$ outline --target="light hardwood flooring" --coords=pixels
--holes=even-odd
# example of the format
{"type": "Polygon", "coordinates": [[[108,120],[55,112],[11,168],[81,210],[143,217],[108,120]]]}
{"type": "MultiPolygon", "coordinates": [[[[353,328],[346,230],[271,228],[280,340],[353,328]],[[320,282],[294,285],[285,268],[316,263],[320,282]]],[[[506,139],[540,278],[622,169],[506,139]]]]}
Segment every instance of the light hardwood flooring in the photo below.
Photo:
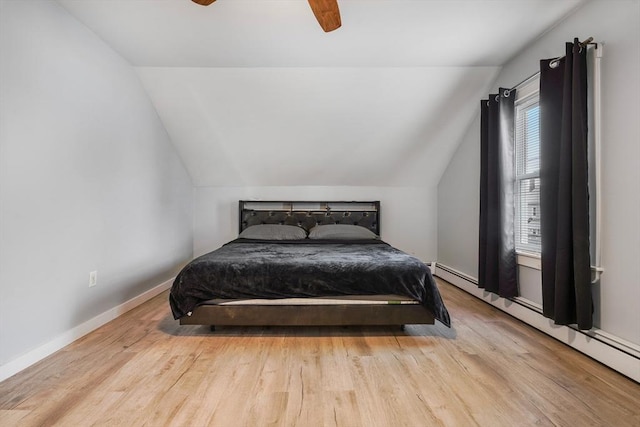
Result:
{"type": "Polygon", "coordinates": [[[452,330],[442,326],[407,326],[405,330],[384,327],[320,328],[224,328],[212,334],[206,327],[180,326],[170,316],[166,292],[0,384],[0,426],[35,426],[46,425],[81,426],[101,425],[116,426],[438,426],[640,426],[640,385],[501,312],[443,281],[438,282],[453,321],[452,330]]]}

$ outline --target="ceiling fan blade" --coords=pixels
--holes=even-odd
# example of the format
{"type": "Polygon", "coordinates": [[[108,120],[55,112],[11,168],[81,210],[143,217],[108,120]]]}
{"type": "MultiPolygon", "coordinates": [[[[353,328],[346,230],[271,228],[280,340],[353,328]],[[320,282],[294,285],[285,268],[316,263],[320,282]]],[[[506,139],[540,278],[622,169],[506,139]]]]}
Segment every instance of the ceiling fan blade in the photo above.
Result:
{"type": "Polygon", "coordinates": [[[200,5],[207,6],[211,4],[217,0],[192,0],[193,2],[198,4],[200,5]]]}
{"type": "Polygon", "coordinates": [[[333,31],[341,26],[341,19],[337,0],[308,0],[309,3],[318,22],[325,32],[333,31]]]}

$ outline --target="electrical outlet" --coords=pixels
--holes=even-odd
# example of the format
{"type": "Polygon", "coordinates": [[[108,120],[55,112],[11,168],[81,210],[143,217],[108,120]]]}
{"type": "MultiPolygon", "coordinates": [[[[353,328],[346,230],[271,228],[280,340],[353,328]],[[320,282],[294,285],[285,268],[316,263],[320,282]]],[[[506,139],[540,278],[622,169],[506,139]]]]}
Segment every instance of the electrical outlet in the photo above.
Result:
{"type": "Polygon", "coordinates": [[[89,273],[89,287],[92,287],[97,285],[97,271],[93,271],[89,273]]]}

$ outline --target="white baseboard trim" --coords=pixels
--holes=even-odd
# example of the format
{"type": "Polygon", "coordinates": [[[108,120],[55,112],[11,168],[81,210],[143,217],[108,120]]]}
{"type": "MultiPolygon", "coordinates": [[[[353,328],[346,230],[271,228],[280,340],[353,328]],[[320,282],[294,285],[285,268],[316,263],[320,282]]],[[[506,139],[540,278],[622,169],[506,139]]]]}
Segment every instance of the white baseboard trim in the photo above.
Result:
{"type": "Polygon", "coordinates": [[[137,296],[71,329],[64,332],[48,342],[5,364],[0,367],[0,381],[3,381],[21,371],[43,359],[89,333],[156,296],[162,292],[170,288],[173,282],[174,277],[137,296]]]}
{"type": "Polygon", "coordinates": [[[596,329],[585,333],[564,325],[556,325],[533,307],[528,307],[512,300],[499,297],[482,289],[477,287],[477,279],[471,277],[443,264],[437,263],[434,274],[461,289],[541,331],[630,378],[640,383],[640,357],[639,346],[625,341],[606,332],[596,329]],[[605,335],[607,339],[602,339],[605,335]]]}

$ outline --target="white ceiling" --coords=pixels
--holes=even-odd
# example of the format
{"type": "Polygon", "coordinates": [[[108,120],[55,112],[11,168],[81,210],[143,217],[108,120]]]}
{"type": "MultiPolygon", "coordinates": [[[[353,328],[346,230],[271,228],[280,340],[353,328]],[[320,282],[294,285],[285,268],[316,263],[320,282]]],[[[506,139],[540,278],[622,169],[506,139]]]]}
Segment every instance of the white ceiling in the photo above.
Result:
{"type": "Polygon", "coordinates": [[[187,0],[58,0],[63,6],[100,36],[134,66],[177,67],[271,67],[294,66],[302,67],[371,66],[452,66],[501,65],[525,44],[553,25],[584,0],[339,0],[343,26],[334,32],[323,33],[305,0],[219,0],[206,8],[187,0]]]}
{"type": "Polygon", "coordinates": [[[490,87],[501,66],[519,50],[587,0],[339,0],[343,26],[332,33],[323,33],[305,0],[219,0],[206,8],[185,0],[58,0],[64,7],[134,66],[196,185],[435,185],[476,111],[478,98],[490,87]]]}

